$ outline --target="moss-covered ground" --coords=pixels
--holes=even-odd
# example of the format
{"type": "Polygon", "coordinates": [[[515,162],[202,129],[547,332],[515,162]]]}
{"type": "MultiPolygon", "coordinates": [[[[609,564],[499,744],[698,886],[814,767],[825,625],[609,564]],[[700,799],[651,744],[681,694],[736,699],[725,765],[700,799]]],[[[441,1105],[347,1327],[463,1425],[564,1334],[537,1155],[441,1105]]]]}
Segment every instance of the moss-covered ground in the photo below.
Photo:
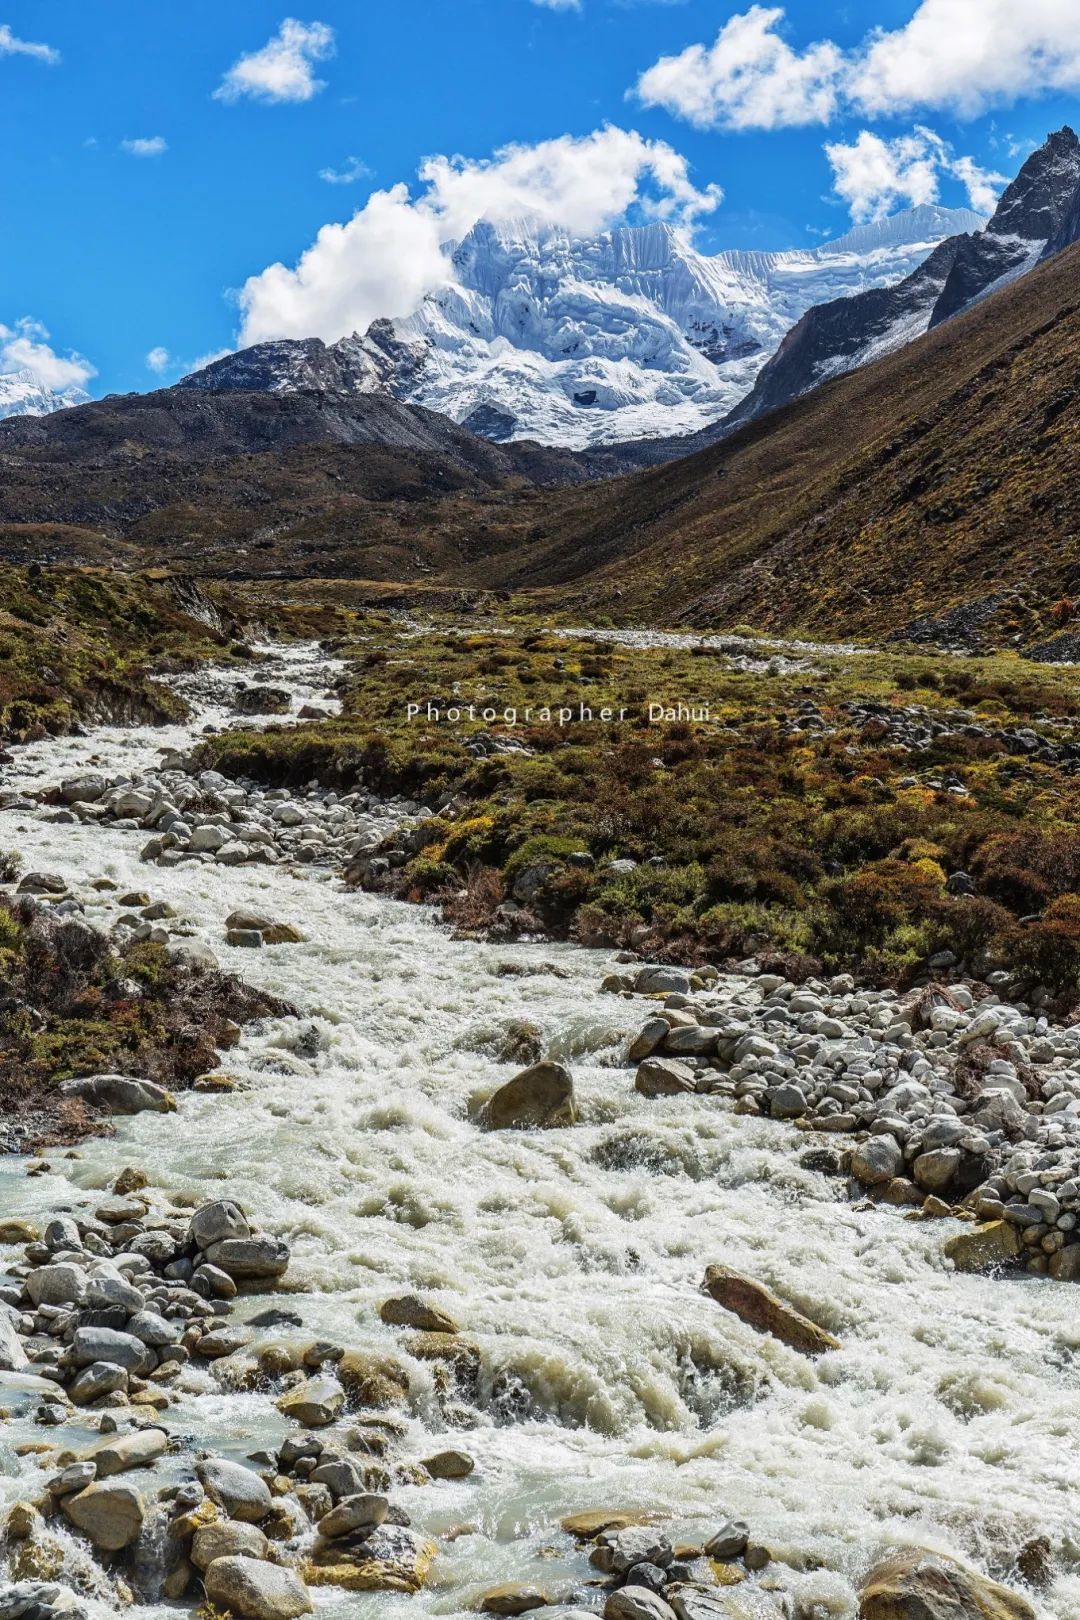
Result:
{"type": "Polygon", "coordinates": [[[337,615],[340,644],[355,662],[343,715],[327,723],[212,739],[205,756],[223,769],[277,783],[321,782],[411,794],[436,813],[419,834],[357,877],[410,898],[438,901],[456,926],[499,934],[541,929],[555,936],[606,942],[676,959],[774,957],[793,969],[850,970],[879,981],[916,978],[941,951],[984,972],[998,964],[1058,991],[1074,988],[1080,959],[1080,789],[1066,746],[1080,735],[1073,672],[1004,655],[970,658],[907,649],[812,655],[794,666],[763,643],[758,668],[740,671],[723,650],[701,647],[629,648],[589,635],[559,636],[509,607],[504,617],[466,626],[428,621],[423,635],[403,617],[371,610],[337,615]],[[1000,738],[1030,728],[1051,747],[1000,738]],[[912,746],[912,729],[939,732],[912,746]]]}

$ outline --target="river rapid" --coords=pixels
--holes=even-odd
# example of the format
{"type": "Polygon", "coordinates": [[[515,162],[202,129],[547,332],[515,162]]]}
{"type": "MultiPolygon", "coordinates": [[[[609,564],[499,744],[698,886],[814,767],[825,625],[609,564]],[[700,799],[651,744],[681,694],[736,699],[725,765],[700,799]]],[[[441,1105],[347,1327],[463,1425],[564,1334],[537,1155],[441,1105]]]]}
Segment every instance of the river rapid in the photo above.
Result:
{"type": "MultiPolygon", "coordinates": [[[[472,1526],[441,1547],[435,1586],[416,1598],[313,1592],[324,1620],[468,1611],[478,1591],[499,1581],[531,1581],[584,1600],[588,1563],[556,1530],[561,1514],[623,1505],[660,1511],[671,1539],[703,1540],[728,1513],[748,1521],[807,1620],[854,1616],[858,1581],[881,1546],[919,1544],[951,1552],[1001,1576],[1024,1540],[1045,1533],[1072,1570],[1036,1600],[1041,1616],[1080,1615],[1080,1526],[1075,1509],[1080,1450],[1080,1292],[1050,1281],[954,1275],[941,1252],[956,1223],[906,1221],[899,1212],[849,1205],[834,1182],[797,1166],[807,1137],[782,1123],[735,1114],[721,1097],[641,1098],[624,1059],[626,1036],[641,1025],[643,1004],[599,992],[610,954],[551,944],[500,946],[452,940],[431,910],[344,889],[337,875],[311,867],[228,868],[195,860],[167,869],[140,864],[141,832],[49,821],[49,811],[0,811],[0,847],[18,849],[26,868],[63,873],[95,923],[110,927],[125,889],[167,900],[228,967],[301,1008],[303,1017],[253,1027],[222,1064],[244,1087],[228,1095],[185,1094],[175,1115],[142,1114],[30,1180],[20,1159],[0,1160],[0,1217],[37,1217],[89,1206],[124,1165],[139,1165],[165,1191],[234,1199],[293,1248],[288,1280],[308,1334],[401,1357],[401,1335],[378,1321],[378,1304],[393,1294],[418,1291],[449,1311],[482,1349],[483,1377],[478,1404],[448,1427],[429,1364],[411,1360],[410,1456],[463,1447],[477,1462],[469,1479],[392,1491],[422,1531],[472,1526]],[[516,1067],[495,1060],[500,1035],[515,1018],[540,1025],[548,1052],[573,1068],[581,1118],[575,1127],[527,1134],[478,1130],[469,1111],[516,1067]],[[837,1335],[844,1348],[814,1361],[745,1325],[699,1292],[707,1263],[723,1261],[773,1286],[837,1335]],[[243,952],[224,946],[224,917],[240,905],[298,924],[308,942],[243,952]],[[508,960],[536,970],[513,978],[496,972],[508,960]],[[120,886],[104,895],[90,885],[101,876],[120,886]]],[[[110,729],[22,749],[3,786],[44,786],[80,769],[137,770],[225,717],[218,692],[185,727],[110,729]]],[[[238,1458],[288,1431],[266,1396],[206,1390],[167,1409],[164,1425],[238,1458]]],[[[0,1506],[42,1478],[12,1444],[42,1433],[19,1419],[0,1442],[0,1506]]],[[[304,701],[323,698],[331,667],[303,647],[270,670],[304,701]]],[[[139,1620],[187,1611],[166,1606],[129,1610],[139,1620]]],[[[237,1321],[267,1305],[240,1300],[237,1321]]]]}

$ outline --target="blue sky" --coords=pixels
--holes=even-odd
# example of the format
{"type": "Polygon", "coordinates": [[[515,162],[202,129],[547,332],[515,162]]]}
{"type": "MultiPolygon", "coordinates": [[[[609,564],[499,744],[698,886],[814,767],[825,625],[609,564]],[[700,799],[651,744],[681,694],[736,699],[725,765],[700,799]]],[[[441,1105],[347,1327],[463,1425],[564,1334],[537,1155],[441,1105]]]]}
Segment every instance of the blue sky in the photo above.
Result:
{"type": "Polygon", "coordinates": [[[1048,130],[1079,116],[1075,0],[858,0],[843,6],[793,0],[784,9],[704,0],[310,0],[283,35],[287,9],[257,0],[148,4],[146,0],[10,0],[0,6],[0,196],[5,238],[0,270],[0,369],[77,350],[95,369],[92,392],[150,387],[243,338],[317,331],[326,336],[371,313],[399,313],[430,284],[432,252],[460,229],[471,209],[512,209],[520,198],[580,229],[654,215],[693,225],[702,248],[809,246],[851,222],[933,195],[951,205],[988,192],[1048,130]],[[359,222],[309,251],[321,228],[360,212],[359,222]],[[417,176],[424,160],[440,154],[465,160],[417,176]]]}

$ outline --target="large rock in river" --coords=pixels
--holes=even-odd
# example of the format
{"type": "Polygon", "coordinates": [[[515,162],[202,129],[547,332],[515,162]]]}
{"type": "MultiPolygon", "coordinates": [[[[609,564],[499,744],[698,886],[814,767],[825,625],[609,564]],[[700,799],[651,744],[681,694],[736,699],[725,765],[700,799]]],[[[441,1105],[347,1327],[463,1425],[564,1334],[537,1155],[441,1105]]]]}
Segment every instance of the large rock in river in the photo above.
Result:
{"type": "Polygon", "coordinates": [[[63,1081],[58,1089],[63,1095],[75,1097],[112,1115],[134,1115],[144,1111],[171,1112],[176,1110],[175,1098],[166,1090],[152,1081],[114,1074],[100,1074],[63,1081]]]}
{"type": "Polygon", "coordinates": [[[944,1253],[953,1263],[958,1272],[980,1272],[992,1270],[1016,1259],[1021,1254],[1022,1244],[1018,1228],[1005,1220],[1001,1219],[967,1229],[950,1238],[944,1245],[944,1253]]]}
{"type": "Polygon", "coordinates": [[[132,1485],[118,1480],[107,1480],[91,1484],[83,1490],[62,1500],[63,1510],[72,1523],[85,1533],[96,1548],[105,1551],[118,1551],[134,1542],[142,1530],[145,1514],[142,1496],[132,1485]]]}
{"type": "Polygon", "coordinates": [[[716,1302],[758,1331],[771,1334],[798,1351],[811,1355],[841,1348],[840,1341],[786,1303],[765,1286],[723,1265],[712,1265],[707,1268],[703,1288],[716,1302]]]}
{"type": "Polygon", "coordinates": [[[313,1605],[304,1584],[294,1572],[251,1557],[236,1555],[216,1558],[206,1569],[204,1578],[206,1593],[210,1601],[239,1620],[294,1620],[313,1611],[313,1605]]]}
{"type": "Polygon", "coordinates": [[[564,1065],[551,1061],[542,1061],[522,1071],[497,1090],[486,1105],[486,1122],[491,1129],[519,1128],[549,1128],[574,1124],[576,1117],[572,1074],[564,1065]]]}
{"type": "Polygon", "coordinates": [[[352,1592],[383,1591],[415,1594],[423,1586],[437,1551],[435,1544],[410,1528],[383,1524],[355,1547],[336,1542],[319,1542],[303,1570],[307,1584],[337,1586],[352,1592]]]}
{"type": "Polygon", "coordinates": [[[859,1620],[1036,1620],[1036,1611],[1026,1599],[940,1553],[914,1548],[888,1554],[869,1571],[860,1594],[859,1620]]]}

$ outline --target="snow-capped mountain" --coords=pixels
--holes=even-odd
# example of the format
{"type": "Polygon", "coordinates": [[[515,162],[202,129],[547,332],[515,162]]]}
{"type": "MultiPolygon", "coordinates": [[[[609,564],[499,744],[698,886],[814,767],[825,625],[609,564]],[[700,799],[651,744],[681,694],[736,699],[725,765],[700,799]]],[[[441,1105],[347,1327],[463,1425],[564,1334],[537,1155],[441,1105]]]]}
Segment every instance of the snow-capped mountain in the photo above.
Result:
{"type": "Polygon", "coordinates": [[[745,395],[784,335],[808,308],[822,301],[896,283],[922,263],[943,238],[984,225],[977,213],[926,206],[903,212],[816,248],[783,252],[730,251],[708,256],[697,251],[684,233],[664,224],[622,227],[586,239],[537,221],[479,222],[449,255],[447,283],[406,320],[377,322],[366,332],[327,346],[313,340],[267,343],[226,358],[183,381],[183,387],[386,389],[401,399],[436,410],[498,442],[524,437],[572,448],[692,433],[722,417],[745,395]]]}
{"type": "Polygon", "coordinates": [[[789,332],[748,393],[728,416],[726,427],[733,427],[790,401],[831,378],[897,350],[1033,268],[1042,259],[1080,239],[1080,138],[1066,125],[1032,153],[1005,192],[984,231],[965,231],[940,243],[914,272],[894,286],[844,297],[812,307],[789,332]]]}
{"type": "Polygon", "coordinates": [[[45,386],[28,367],[0,374],[0,419],[21,415],[36,416],[48,414],[56,410],[86,403],[92,397],[77,385],[58,391],[45,386]]]}

